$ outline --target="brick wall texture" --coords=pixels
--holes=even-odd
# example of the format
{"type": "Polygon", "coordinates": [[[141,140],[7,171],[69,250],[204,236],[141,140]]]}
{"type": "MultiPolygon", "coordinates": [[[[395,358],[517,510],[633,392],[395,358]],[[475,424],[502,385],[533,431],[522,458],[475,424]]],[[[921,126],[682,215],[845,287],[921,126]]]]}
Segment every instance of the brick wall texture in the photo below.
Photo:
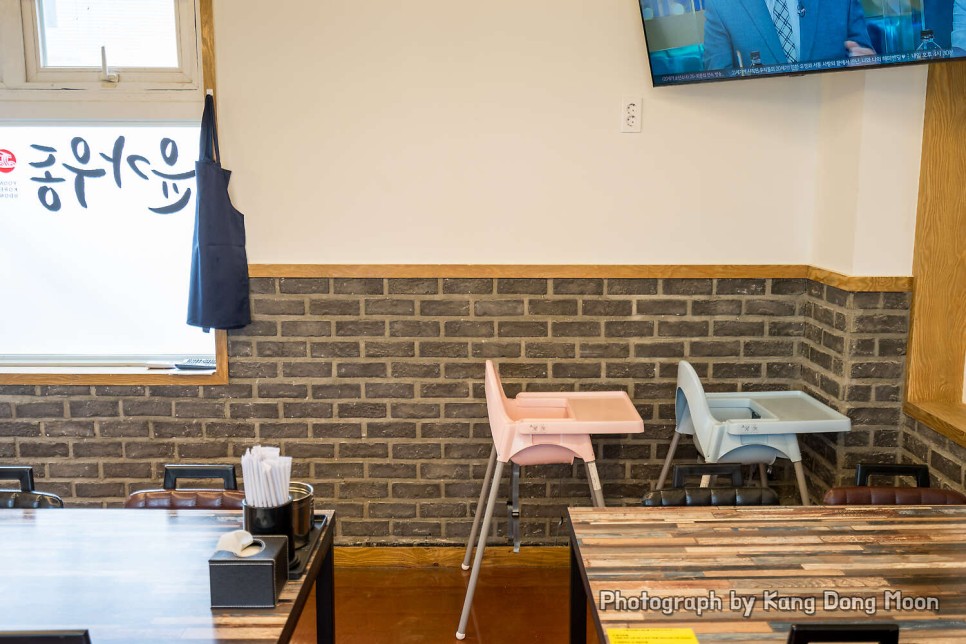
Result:
{"type": "Polygon", "coordinates": [[[813,435],[802,438],[803,460],[811,478],[811,492],[817,501],[831,485],[854,485],[855,465],[860,462],[894,462],[898,461],[902,418],[902,391],[909,318],[909,293],[851,293],[815,282],[808,282],[803,305],[805,332],[799,349],[802,360],[802,389],[850,417],[852,424],[851,433],[813,435]]]}
{"type": "MultiPolygon", "coordinates": [[[[521,391],[624,389],[631,395],[647,425],[644,435],[595,439],[607,504],[635,503],[657,478],[673,428],[673,397],[678,360],[691,360],[709,391],[804,389],[851,416],[852,434],[811,436],[802,444],[812,495],[818,498],[830,484],[849,481],[858,460],[928,460],[946,486],[963,487],[963,450],[921,425],[903,419],[900,405],[909,305],[907,294],[845,292],[804,279],[262,279],[252,280],[253,324],[230,335],[230,384],[218,386],[0,386],[0,463],[34,465],[39,489],[60,494],[69,506],[119,506],[132,491],[158,486],[165,462],[232,462],[254,443],[278,445],[296,460],[295,478],[313,483],[321,505],[338,510],[338,543],[456,543],[467,536],[490,446],[482,383],[484,359],[497,360],[509,396],[521,391]]],[[[524,536],[532,543],[564,543],[562,520],[566,506],[590,504],[582,465],[525,467],[521,488],[524,536]]],[[[775,466],[776,485],[795,496],[788,467],[775,466]]],[[[677,457],[692,462],[697,454],[686,439],[677,457]]]]}

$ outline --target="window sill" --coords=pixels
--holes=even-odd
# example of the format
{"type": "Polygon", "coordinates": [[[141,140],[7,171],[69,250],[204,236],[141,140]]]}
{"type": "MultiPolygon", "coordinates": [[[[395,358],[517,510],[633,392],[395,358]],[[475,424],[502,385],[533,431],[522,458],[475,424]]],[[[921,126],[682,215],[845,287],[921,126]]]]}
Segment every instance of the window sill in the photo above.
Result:
{"type": "Polygon", "coordinates": [[[903,407],[905,413],[945,436],[959,445],[966,447],[966,404],[953,402],[906,402],[903,407]]]}
{"type": "Polygon", "coordinates": [[[8,367],[0,369],[0,385],[175,385],[179,384],[198,385],[216,385],[228,383],[228,351],[227,332],[219,329],[215,334],[215,351],[217,368],[212,371],[188,371],[172,369],[150,369],[146,367],[107,367],[101,366],[79,367],[8,367]]]}
{"type": "Polygon", "coordinates": [[[23,367],[25,368],[11,368],[0,374],[0,385],[118,385],[215,384],[228,384],[227,373],[222,374],[217,371],[199,371],[191,373],[175,370],[161,370],[142,368],[81,368],[77,367],[57,369],[23,367]]]}

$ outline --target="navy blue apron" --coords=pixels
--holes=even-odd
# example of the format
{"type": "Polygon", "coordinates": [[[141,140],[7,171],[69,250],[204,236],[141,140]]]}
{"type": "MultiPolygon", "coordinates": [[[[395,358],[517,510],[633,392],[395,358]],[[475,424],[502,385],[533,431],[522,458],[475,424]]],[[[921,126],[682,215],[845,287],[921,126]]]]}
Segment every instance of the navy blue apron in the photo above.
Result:
{"type": "Polygon", "coordinates": [[[228,185],[231,172],[221,167],[213,98],[206,95],[201,128],[201,140],[196,172],[197,187],[196,200],[196,217],[192,256],[187,324],[205,328],[232,329],[247,326],[251,321],[249,295],[248,265],[245,244],[244,216],[232,206],[228,193],[228,185]]]}

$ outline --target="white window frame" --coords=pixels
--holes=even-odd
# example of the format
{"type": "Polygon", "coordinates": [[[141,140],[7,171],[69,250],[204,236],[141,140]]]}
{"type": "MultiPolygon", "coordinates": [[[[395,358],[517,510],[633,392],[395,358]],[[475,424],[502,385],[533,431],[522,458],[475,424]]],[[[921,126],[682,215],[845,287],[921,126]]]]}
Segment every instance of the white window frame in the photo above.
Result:
{"type": "MultiPolygon", "coordinates": [[[[103,81],[101,68],[42,68],[39,46],[37,0],[0,0],[0,101],[106,101],[116,100],[187,101],[198,103],[203,83],[201,55],[200,0],[175,0],[180,69],[156,69],[111,67],[110,71],[118,73],[118,82],[103,81]]],[[[110,51],[107,59],[110,66],[110,51]]]]}

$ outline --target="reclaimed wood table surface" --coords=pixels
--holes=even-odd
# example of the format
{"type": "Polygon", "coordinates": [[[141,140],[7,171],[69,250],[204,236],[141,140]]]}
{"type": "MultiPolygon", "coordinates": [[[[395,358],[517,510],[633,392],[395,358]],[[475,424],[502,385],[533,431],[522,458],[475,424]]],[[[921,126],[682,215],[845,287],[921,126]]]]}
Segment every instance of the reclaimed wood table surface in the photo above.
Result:
{"type": "Polygon", "coordinates": [[[334,605],[332,539],[334,512],[323,512],[329,518],[302,579],[287,581],[275,609],[210,609],[208,562],[222,533],[241,528],[240,511],[93,509],[0,510],[0,631],[59,629],[89,629],[93,643],[108,642],[288,642],[315,582],[319,581],[316,594],[319,642],[334,642],[334,605]]]}
{"type": "Polygon", "coordinates": [[[571,643],[585,643],[588,599],[600,644],[610,644],[607,629],[634,628],[692,628],[700,642],[786,642],[791,623],[898,623],[901,642],[966,642],[966,506],[828,506],[822,507],[780,506],[732,508],[571,508],[571,643]]]}

